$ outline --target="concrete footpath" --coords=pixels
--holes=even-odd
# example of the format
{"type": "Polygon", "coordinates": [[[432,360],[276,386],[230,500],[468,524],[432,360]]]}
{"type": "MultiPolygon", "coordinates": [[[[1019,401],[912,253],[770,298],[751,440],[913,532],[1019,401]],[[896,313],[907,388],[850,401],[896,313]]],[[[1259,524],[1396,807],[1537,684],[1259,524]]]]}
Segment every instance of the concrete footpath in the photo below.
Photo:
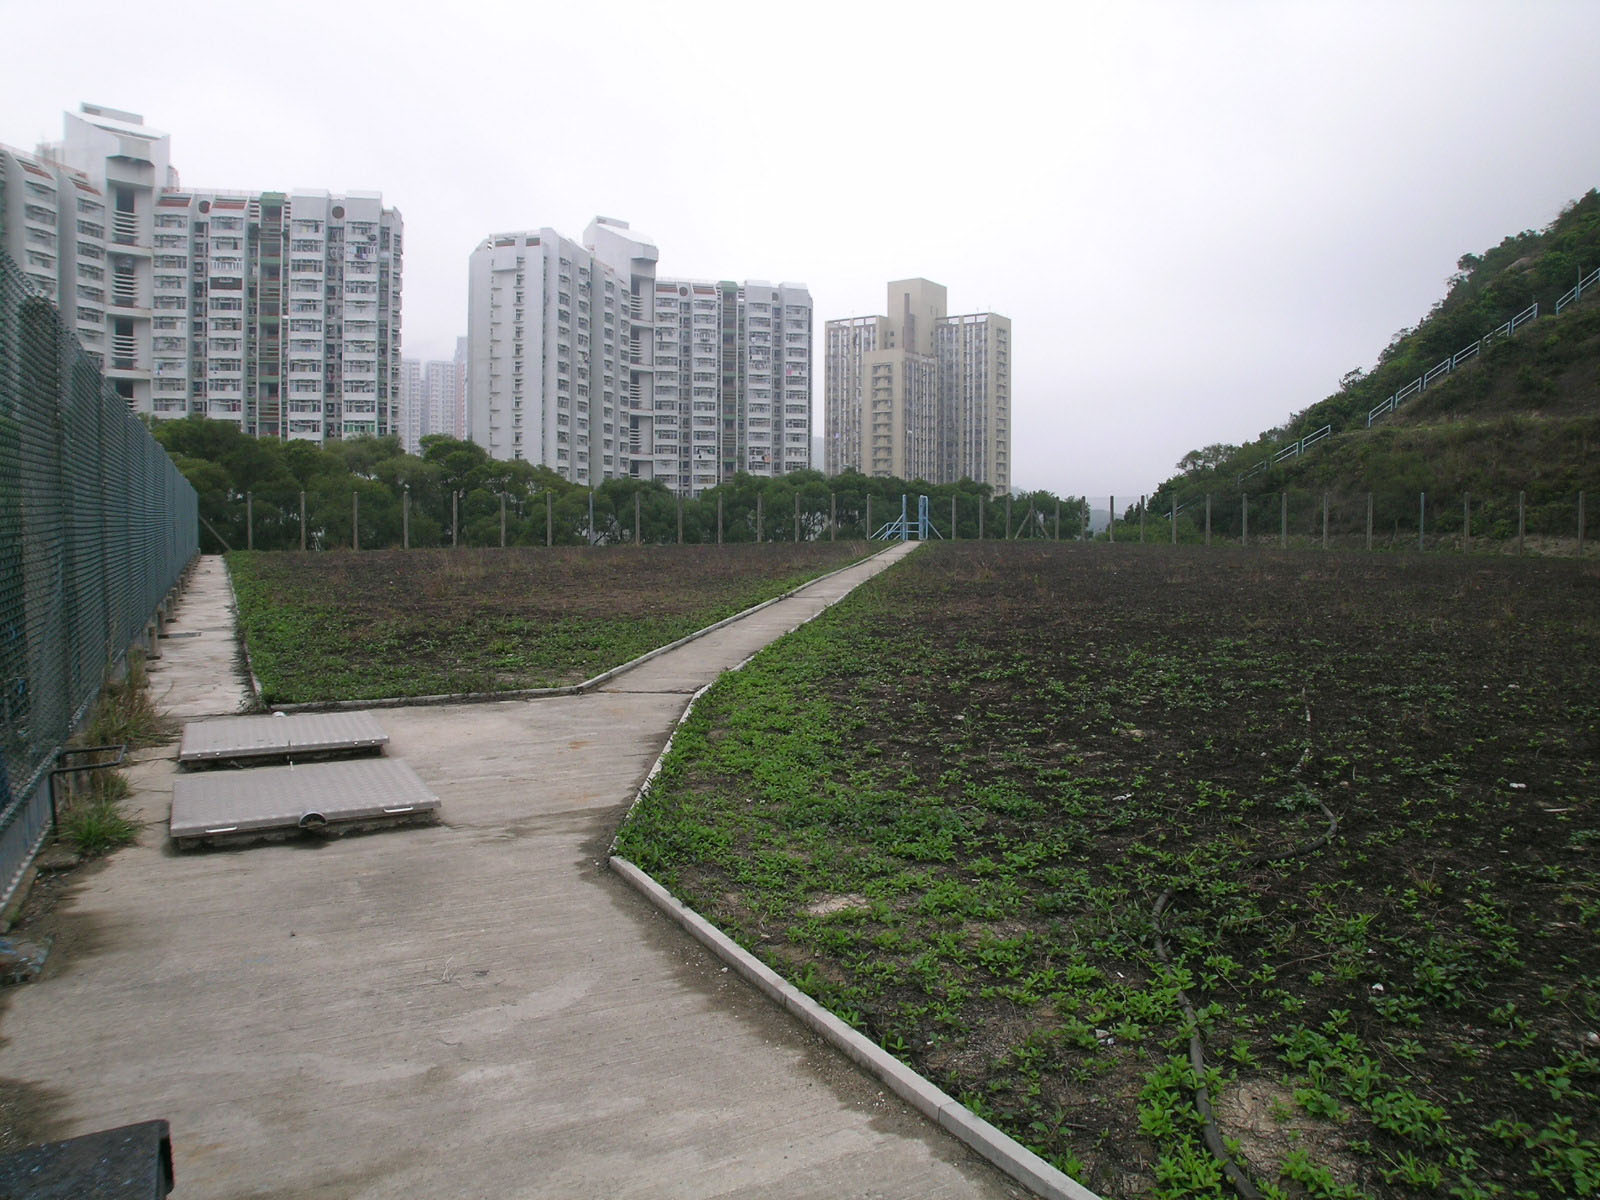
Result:
{"type": "MultiPolygon", "coordinates": [[[[171,1121],[178,1197],[1016,1197],[1026,1194],[821,1043],[722,966],[602,865],[615,826],[693,691],[914,547],[905,546],[653,660],[584,696],[379,711],[394,756],[405,758],[444,802],[442,825],[355,837],[176,855],[165,844],[174,762],[163,756],[134,767],[137,800],[152,825],[102,870],[84,875],[64,900],[68,947],[36,982],[0,998],[0,1087],[21,1095],[55,1138],[159,1116],[171,1121]]],[[[195,665],[224,638],[168,639],[161,674],[173,707],[194,703],[179,681],[209,687],[234,664],[195,665]]],[[[213,616],[180,607],[174,632],[211,627],[213,616]]],[[[235,711],[224,689],[213,703],[235,711]]]]}

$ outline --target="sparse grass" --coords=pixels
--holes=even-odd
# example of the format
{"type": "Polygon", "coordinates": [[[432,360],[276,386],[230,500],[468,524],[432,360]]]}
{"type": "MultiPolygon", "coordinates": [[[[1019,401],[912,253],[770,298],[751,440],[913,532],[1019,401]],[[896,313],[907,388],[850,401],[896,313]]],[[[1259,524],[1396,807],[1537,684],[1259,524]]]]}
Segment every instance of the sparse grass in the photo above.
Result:
{"type": "MultiPolygon", "coordinates": [[[[100,856],[135,840],[140,826],[122,810],[130,790],[127,779],[119,770],[103,768],[76,772],[58,777],[58,837],[84,858],[100,856]]],[[[177,734],[178,723],[159,710],[150,695],[143,653],[131,649],[122,677],[108,679],[82,731],[72,740],[72,747],[123,746],[129,749],[161,745],[177,734]]]]}
{"type": "Polygon", "coordinates": [[[178,730],[177,722],[160,711],[150,696],[143,654],[137,650],[130,650],[126,670],[121,679],[113,678],[105,685],[84,729],[74,741],[78,745],[124,745],[131,749],[159,745],[173,738],[178,730]]]}
{"type": "Polygon", "coordinates": [[[620,664],[861,557],[869,551],[866,542],[737,545],[386,551],[356,554],[233,553],[228,558],[251,662],[266,704],[517,690],[571,684],[620,664]]]}
{"type": "Polygon", "coordinates": [[[1185,994],[1206,1050],[1206,1086],[1224,1102],[1257,1083],[1282,1101],[1269,1121],[1224,1127],[1266,1195],[1541,1199],[1594,1194],[1600,1186],[1600,878],[1592,849],[1600,840],[1600,573],[1585,564],[1157,548],[953,544],[923,550],[717,684],[675,736],[673,755],[619,834],[619,849],[808,992],[1006,1130],[1107,1196],[1230,1196],[1201,1140],[1193,1104],[1185,994]],[[1279,857],[1325,832],[1324,802],[1340,819],[1336,838],[1313,854],[1279,857]],[[1157,897],[1172,894],[1158,926],[1170,955],[1155,951],[1157,897]]]}
{"type": "Polygon", "coordinates": [[[58,812],[58,836],[84,858],[96,857],[133,842],[141,825],[125,814],[122,805],[130,791],[127,780],[120,772],[98,771],[91,774],[87,785],[68,799],[58,812]]]}

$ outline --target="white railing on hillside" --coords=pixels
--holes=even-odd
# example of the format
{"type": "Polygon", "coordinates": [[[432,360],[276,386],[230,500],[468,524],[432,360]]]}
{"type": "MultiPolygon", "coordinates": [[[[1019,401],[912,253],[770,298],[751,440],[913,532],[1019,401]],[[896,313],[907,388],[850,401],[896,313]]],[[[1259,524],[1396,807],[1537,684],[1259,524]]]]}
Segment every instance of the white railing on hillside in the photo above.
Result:
{"type": "Polygon", "coordinates": [[[1559,314],[1565,306],[1580,299],[1584,291],[1600,284],[1600,267],[1585,277],[1580,279],[1577,285],[1557,300],[1555,306],[1555,313],[1559,314]]]}
{"type": "Polygon", "coordinates": [[[1539,304],[1535,302],[1512,319],[1431,368],[1417,379],[1409,383],[1383,402],[1369,411],[1366,424],[1369,428],[1379,419],[1391,413],[1401,404],[1478,355],[1484,347],[1501,337],[1511,336],[1523,325],[1539,317],[1539,304]]]}
{"type": "Polygon", "coordinates": [[[1299,456],[1309,447],[1331,435],[1331,424],[1323,427],[1304,437],[1281,448],[1268,458],[1262,460],[1237,477],[1240,483],[1266,471],[1271,467],[1299,456]]]}

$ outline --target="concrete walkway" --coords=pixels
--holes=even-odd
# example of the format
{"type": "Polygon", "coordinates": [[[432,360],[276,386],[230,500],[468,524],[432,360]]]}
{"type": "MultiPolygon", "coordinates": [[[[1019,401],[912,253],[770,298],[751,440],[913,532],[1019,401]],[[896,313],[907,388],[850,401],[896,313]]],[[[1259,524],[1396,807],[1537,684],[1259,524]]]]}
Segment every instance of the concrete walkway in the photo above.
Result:
{"type": "MultiPolygon", "coordinates": [[[[163,757],[135,767],[139,800],[154,825],[67,897],[69,945],[36,983],[10,993],[0,1024],[0,1088],[16,1088],[58,1137],[158,1116],[171,1120],[179,1197],[1017,1197],[1024,1193],[757,996],[600,864],[616,824],[692,691],[899,556],[897,550],[618,677],[602,691],[574,697],[381,711],[393,755],[405,758],[443,799],[444,825],[333,841],[175,855],[164,845],[174,763],[163,757]]],[[[176,677],[184,641],[168,641],[166,667],[176,677]]]]}

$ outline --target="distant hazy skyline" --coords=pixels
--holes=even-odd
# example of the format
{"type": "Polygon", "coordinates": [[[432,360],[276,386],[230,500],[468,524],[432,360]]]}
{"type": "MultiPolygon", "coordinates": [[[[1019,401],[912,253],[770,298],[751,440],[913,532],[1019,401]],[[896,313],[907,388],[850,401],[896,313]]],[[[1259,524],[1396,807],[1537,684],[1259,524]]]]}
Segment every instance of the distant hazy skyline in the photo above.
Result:
{"type": "MultiPolygon", "coordinates": [[[[61,113],[87,101],[135,111],[172,138],[172,159],[190,188],[378,190],[406,219],[404,354],[446,359],[466,329],[467,259],[488,232],[551,226],[575,238],[595,214],[622,218],[658,242],[663,274],[807,283],[823,320],[881,312],[888,280],[923,275],[948,287],[951,312],[997,311],[1013,319],[1015,486],[1122,499],[1153,489],[1187,450],[1213,441],[1245,441],[1326,395],[1441,297],[1459,256],[1552,221],[1565,203],[1600,184],[1600,111],[1592,100],[1600,11],[1594,0],[1319,2],[880,4],[554,4],[276,3],[270,11],[180,3],[153,8],[84,0],[63,14],[28,0],[0,0],[8,60],[0,78],[0,141],[27,150],[61,135],[61,113]]],[[[820,357],[813,415],[822,434],[820,357]]]]}

